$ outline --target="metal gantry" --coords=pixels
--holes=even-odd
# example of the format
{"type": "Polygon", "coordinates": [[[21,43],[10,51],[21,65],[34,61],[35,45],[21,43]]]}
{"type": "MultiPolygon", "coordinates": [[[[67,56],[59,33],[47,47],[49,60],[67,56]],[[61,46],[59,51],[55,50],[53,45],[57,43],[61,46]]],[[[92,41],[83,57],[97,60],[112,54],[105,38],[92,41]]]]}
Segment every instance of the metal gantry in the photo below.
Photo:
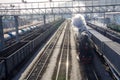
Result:
{"type": "Polygon", "coordinates": [[[98,1],[95,1],[91,3],[89,0],[88,3],[83,3],[80,1],[62,1],[56,2],[58,1],[54,2],[56,1],[52,2],[34,2],[18,3],[11,3],[13,4],[8,3],[4,4],[0,4],[1,5],[0,10],[0,15],[4,16],[7,15],[37,15],[35,14],[46,15],[44,14],[49,15],[59,15],[70,14],[75,13],[73,14],[84,13],[82,14],[87,13],[98,13],[113,12],[120,12],[120,4],[108,4],[106,5],[98,4],[98,1]]]}
{"type": "MultiPolygon", "coordinates": [[[[39,15],[43,17],[43,21],[45,25],[46,21],[46,20],[50,20],[47,18],[52,18],[50,17],[51,15],[54,20],[57,19],[54,17],[59,16],[63,17],[67,15],[77,14],[81,13],[82,14],[91,14],[95,15],[92,13],[102,13],[104,14],[110,12],[120,12],[120,3],[114,3],[110,2],[108,4],[106,0],[104,4],[99,4],[101,0],[84,0],[80,1],[82,0],[75,1],[77,0],[65,1],[55,1],[51,0],[48,2],[27,2],[23,0],[23,2],[15,3],[0,3],[0,11],[1,21],[0,25],[1,23],[0,30],[0,50],[3,49],[4,41],[4,34],[2,24],[2,17],[5,16],[14,16],[15,20],[16,33],[18,33],[18,29],[20,28],[16,28],[19,26],[17,19],[18,21],[19,16],[30,16],[31,18],[36,15],[39,15]]],[[[16,37],[16,40],[19,41],[19,37],[16,37]]]]}

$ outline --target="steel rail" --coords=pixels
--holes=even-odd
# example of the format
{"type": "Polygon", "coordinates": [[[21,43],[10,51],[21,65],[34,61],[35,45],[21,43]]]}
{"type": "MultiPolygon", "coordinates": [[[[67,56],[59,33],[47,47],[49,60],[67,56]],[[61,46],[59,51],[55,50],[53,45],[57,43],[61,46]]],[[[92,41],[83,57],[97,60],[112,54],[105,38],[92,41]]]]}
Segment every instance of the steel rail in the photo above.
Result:
{"type": "Polygon", "coordinates": [[[84,67],[84,69],[86,77],[87,80],[100,80],[94,68],[93,64],[87,64],[83,65],[84,67]]]}
{"type": "Polygon", "coordinates": [[[45,67],[47,63],[48,62],[51,55],[58,40],[60,35],[61,35],[63,28],[64,25],[62,25],[60,29],[59,27],[59,29],[48,45],[46,46],[44,51],[42,53],[38,61],[37,60],[34,66],[33,64],[33,67],[29,74],[25,77],[25,80],[37,80],[41,78],[41,75],[44,70],[45,67]]]}
{"type": "Polygon", "coordinates": [[[65,73],[63,74],[65,76],[65,80],[68,80],[68,71],[69,71],[69,43],[71,42],[69,41],[70,39],[69,39],[69,27],[68,24],[66,26],[65,34],[64,33],[63,42],[61,46],[62,48],[60,52],[60,59],[59,59],[59,64],[58,63],[57,74],[55,80],[59,80],[59,75],[62,74],[62,72],[65,73]],[[63,67],[65,68],[66,71],[64,72],[64,70],[62,70],[63,69],[63,67]],[[64,67],[65,65],[64,64],[66,63],[66,67],[64,67]],[[61,72],[61,71],[63,71],[61,72]],[[64,74],[65,74],[65,75],[64,74]]]}
{"type": "MultiPolygon", "coordinates": [[[[67,52],[67,56],[66,69],[66,80],[68,80],[69,76],[69,59],[70,55],[69,57],[70,49],[70,27],[68,30],[68,44],[67,48],[68,46],[67,52]]],[[[69,23],[68,22],[68,24],[69,24],[69,23]]],[[[69,28],[69,25],[68,26],[69,28]]]]}

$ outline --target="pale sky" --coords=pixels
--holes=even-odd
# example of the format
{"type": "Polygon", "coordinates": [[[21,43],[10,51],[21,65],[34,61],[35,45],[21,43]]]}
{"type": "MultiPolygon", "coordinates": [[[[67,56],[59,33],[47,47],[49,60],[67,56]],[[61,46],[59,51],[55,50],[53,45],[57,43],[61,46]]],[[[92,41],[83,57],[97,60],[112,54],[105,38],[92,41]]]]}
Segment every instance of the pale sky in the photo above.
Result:
{"type": "MultiPolygon", "coordinates": [[[[22,2],[22,0],[0,0],[0,3],[9,3],[18,2],[22,2]]],[[[40,1],[38,2],[45,1],[49,1],[47,0],[25,0],[23,1],[32,2],[37,2],[40,1]]]]}
{"type": "MultiPolygon", "coordinates": [[[[97,1],[97,0],[95,0],[95,1],[93,0],[94,1],[94,4],[98,5],[98,3],[103,5],[105,5],[105,4],[120,4],[120,0],[98,0],[98,3],[95,3],[95,1],[97,1]]],[[[0,0],[0,3],[14,3],[14,2],[22,2],[22,0],[0,0]]],[[[42,2],[45,1],[45,2],[50,0],[23,0],[28,2],[42,2]]],[[[52,1],[71,1],[71,0],[52,0],[52,1]]],[[[91,1],[92,2],[92,0],[82,0],[82,1],[91,1]]],[[[87,6],[88,4],[92,4],[92,3],[89,3],[87,2],[87,6]]],[[[77,1],[77,0],[76,0],[77,1]]],[[[78,0],[79,1],[79,0],[78,0]]]]}
{"type": "MultiPolygon", "coordinates": [[[[0,3],[9,3],[18,2],[22,2],[22,0],[0,0],[0,3]]],[[[39,2],[48,1],[50,0],[26,0],[24,1],[31,2],[39,2]]],[[[64,1],[66,0],[51,0],[54,1],[64,1]]],[[[71,1],[72,0],[68,0],[66,1],[71,1]]]]}

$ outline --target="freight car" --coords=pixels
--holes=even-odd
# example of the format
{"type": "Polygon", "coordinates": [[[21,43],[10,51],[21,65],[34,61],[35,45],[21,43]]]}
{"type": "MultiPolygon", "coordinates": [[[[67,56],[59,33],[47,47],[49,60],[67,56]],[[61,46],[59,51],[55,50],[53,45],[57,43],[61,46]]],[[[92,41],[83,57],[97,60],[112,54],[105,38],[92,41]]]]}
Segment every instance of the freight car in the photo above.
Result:
{"type": "Polygon", "coordinates": [[[120,32],[120,14],[116,12],[111,12],[113,13],[106,13],[106,15],[107,27],[115,31],[120,32]]]}
{"type": "Polygon", "coordinates": [[[119,80],[120,78],[120,61],[119,63],[120,59],[120,44],[117,43],[104,36],[98,32],[93,29],[92,29],[87,30],[91,33],[91,38],[95,45],[96,51],[99,52],[99,56],[100,55],[104,58],[106,62],[109,66],[110,69],[115,77],[119,80]]]}
{"type": "MultiPolygon", "coordinates": [[[[31,31],[32,31],[32,30],[37,28],[37,26],[32,26],[18,30],[18,32],[20,36],[25,34],[31,31]]],[[[16,32],[14,31],[10,31],[12,32],[5,33],[4,36],[4,41],[7,41],[16,37],[16,32]]]]}
{"type": "Polygon", "coordinates": [[[28,42],[22,47],[16,51],[12,54],[6,57],[0,57],[0,80],[5,79],[5,80],[11,77],[11,75],[15,74],[14,73],[13,71],[19,66],[20,66],[21,63],[25,61],[23,60],[25,60],[32,55],[33,55],[33,52],[38,46],[39,45],[47,39],[48,39],[50,35],[54,33],[55,31],[64,20],[63,19],[61,20],[56,21],[56,24],[55,24],[44,32],[42,32],[44,33],[40,35],[33,40],[28,42]]]}
{"type": "Polygon", "coordinates": [[[113,23],[109,23],[111,24],[107,24],[107,27],[118,32],[120,32],[120,25],[113,23]]]}
{"type": "Polygon", "coordinates": [[[110,39],[119,43],[120,43],[120,35],[116,33],[115,32],[101,27],[97,26],[96,25],[89,22],[87,22],[87,25],[91,27],[102,34],[110,39]]]}

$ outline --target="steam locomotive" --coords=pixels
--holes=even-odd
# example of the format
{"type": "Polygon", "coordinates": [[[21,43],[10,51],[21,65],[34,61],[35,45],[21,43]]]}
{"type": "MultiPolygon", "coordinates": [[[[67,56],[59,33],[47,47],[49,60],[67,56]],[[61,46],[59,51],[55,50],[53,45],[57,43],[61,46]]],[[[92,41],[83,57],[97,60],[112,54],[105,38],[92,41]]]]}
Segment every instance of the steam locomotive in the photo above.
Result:
{"type": "Polygon", "coordinates": [[[76,40],[79,44],[79,48],[80,52],[78,55],[79,55],[80,62],[83,63],[92,63],[93,58],[92,45],[90,38],[91,37],[89,32],[88,31],[86,27],[87,26],[85,21],[84,16],[81,15],[81,14],[77,14],[79,15],[75,15],[72,19],[72,23],[71,21],[73,31],[74,33],[74,37],[75,35],[76,40]]]}

